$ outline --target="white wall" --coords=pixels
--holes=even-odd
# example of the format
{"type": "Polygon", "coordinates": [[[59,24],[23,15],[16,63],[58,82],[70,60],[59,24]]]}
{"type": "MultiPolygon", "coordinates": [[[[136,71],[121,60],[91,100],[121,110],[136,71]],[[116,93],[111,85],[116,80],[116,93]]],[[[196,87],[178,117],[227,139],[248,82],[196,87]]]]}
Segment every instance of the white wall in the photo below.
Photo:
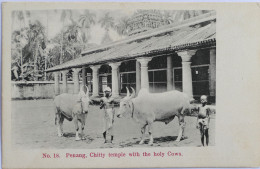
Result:
{"type": "MultiPolygon", "coordinates": [[[[54,87],[54,81],[29,81],[25,82],[11,82],[11,98],[14,99],[40,99],[40,98],[44,99],[48,98],[52,98],[55,96],[54,87]]],[[[74,89],[74,84],[72,81],[68,81],[67,84],[68,89],[68,93],[73,93],[74,89]]],[[[62,93],[62,82],[60,82],[60,93],[62,93]]],[[[81,82],[80,84],[80,88],[82,86],[81,82]]]]}

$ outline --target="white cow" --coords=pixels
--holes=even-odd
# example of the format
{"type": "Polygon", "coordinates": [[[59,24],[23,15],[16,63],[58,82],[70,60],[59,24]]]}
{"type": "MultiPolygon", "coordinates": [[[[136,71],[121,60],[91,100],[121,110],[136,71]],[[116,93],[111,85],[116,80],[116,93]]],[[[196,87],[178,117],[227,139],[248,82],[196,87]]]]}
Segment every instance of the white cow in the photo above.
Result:
{"type": "Polygon", "coordinates": [[[85,139],[83,132],[88,111],[89,107],[89,103],[92,101],[89,98],[89,91],[87,87],[83,86],[79,94],[72,94],[64,93],[55,97],[54,102],[56,111],[55,114],[55,125],[58,125],[58,135],[59,137],[63,136],[63,124],[64,118],[68,120],[69,121],[74,121],[76,132],[76,138],[74,139],[78,140],[85,139]],[[79,137],[79,131],[78,133],[79,128],[78,123],[79,121],[81,124],[81,136],[82,138],[79,137]]]}
{"type": "Polygon", "coordinates": [[[133,88],[132,89],[133,93],[129,97],[129,91],[127,88],[127,96],[121,100],[119,109],[117,117],[119,118],[123,115],[130,116],[139,123],[141,124],[141,128],[142,138],[139,144],[143,144],[144,141],[145,131],[147,127],[150,137],[149,145],[153,145],[152,128],[152,123],[156,121],[160,121],[166,124],[173,120],[176,115],[179,120],[180,127],[178,137],[175,141],[180,141],[183,137],[185,124],[184,119],[185,114],[190,112],[190,101],[189,97],[185,94],[181,92],[177,91],[172,91],[161,93],[149,93],[147,89],[141,89],[139,93],[138,97],[134,98],[135,92],[133,88]]]}

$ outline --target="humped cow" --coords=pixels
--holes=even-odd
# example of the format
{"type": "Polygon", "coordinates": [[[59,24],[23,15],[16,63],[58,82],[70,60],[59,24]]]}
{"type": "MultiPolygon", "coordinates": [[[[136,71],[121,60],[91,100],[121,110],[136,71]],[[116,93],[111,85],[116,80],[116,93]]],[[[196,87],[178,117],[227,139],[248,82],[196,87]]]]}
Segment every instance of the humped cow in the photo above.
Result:
{"type": "Polygon", "coordinates": [[[54,102],[56,111],[55,114],[55,125],[58,125],[57,130],[58,128],[58,136],[61,137],[63,136],[63,123],[64,119],[68,119],[66,120],[71,121],[73,120],[75,127],[76,131],[76,135],[75,139],[76,141],[85,139],[83,131],[84,131],[85,122],[87,117],[88,112],[89,104],[91,101],[89,97],[89,91],[87,86],[83,86],[80,91],[79,94],[72,94],[64,93],[59,95],[55,97],[54,102]],[[81,124],[81,139],[79,136],[79,129],[78,122],[82,123],[81,124]]]}
{"type": "Polygon", "coordinates": [[[120,107],[118,112],[117,117],[130,116],[141,125],[141,130],[142,136],[141,140],[138,144],[143,144],[144,142],[145,132],[147,128],[150,136],[149,145],[153,145],[152,128],[152,123],[158,121],[167,124],[173,120],[176,115],[179,121],[179,133],[176,141],[180,141],[184,136],[184,131],[185,125],[184,118],[185,114],[190,113],[190,100],[188,96],[184,93],[177,91],[176,90],[162,93],[151,93],[146,89],[141,89],[137,97],[135,99],[135,89],[131,88],[133,92],[130,97],[128,87],[127,90],[127,96],[120,101],[120,107]]]}

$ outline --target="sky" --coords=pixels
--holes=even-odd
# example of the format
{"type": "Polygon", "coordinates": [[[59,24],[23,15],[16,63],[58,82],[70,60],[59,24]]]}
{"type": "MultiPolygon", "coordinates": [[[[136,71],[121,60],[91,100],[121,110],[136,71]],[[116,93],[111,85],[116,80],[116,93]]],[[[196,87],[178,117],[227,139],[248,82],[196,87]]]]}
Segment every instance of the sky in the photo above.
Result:
{"type": "MultiPolygon", "coordinates": [[[[61,31],[62,27],[62,23],[60,19],[61,17],[61,11],[63,10],[33,10],[35,11],[30,11],[30,19],[32,23],[36,20],[40,21],[47,29],[48,34],[48,38],[51,39],[58,33],[61,31]]],[[[89,11],[96,14],[96,19],[97,20],[101,17],[107,12],[109,12],[110,16],[114,17],[115,21],[122,17],[127,16],[131,17],[130,16],[135,12],[133,11],[127,12],[127,13],[122,10],[91,10],[89,11]]],[[[91,38],[88,43],[91,43],[100,44],[105,32],[104,28],[101,28],[101,26],[96,20],[96,23],[96,24],[91,26],[90,32],[91,38]]],[[[72,10],[72,15],[74,20],[77,21],[80,15],[84,14],[84,10],[72,10]]],[[[117,34],[114,30],[110,30],[109,33],[113,41],[119,40],[123,38],[123,37],[117,34]]],[[[16,30],[20,28],[20,22],[18,18],[14,17],[12,28],[14,30],[16,30]]],[[[22,22],[22,26],[28,26],[29,21],[27,17],[25,20],[25,24],[23,23],[22,22]]],[[[71,21],[66,21],[64,26],[69,25],[71,21]]]]}

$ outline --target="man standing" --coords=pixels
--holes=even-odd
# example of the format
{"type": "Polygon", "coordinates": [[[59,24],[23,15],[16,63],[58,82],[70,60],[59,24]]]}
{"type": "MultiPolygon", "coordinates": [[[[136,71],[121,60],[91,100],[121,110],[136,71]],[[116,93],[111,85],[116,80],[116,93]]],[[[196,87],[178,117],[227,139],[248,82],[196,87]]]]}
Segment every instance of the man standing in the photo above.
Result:
{"type": "Polygon", "coordinates": [[[203,95],[202,95],[200,99],[201,103],[201,104],[198,108],[197,126],[198,129],[200,129],[201,141],[201,142],[204,147],[204,135],[206,138],[206,144],[208,147],[209,140],[209,136],[208,132],[209,128],[210,116],[211,111],[209,107],[207,105],[207,96],[203,95]]]}
{"type": "Polygon", "coordinates": [[[104,125],[103,136],[105,140],[105,143],[108,143],[107,136],[111,135],[111,139],[110,141],[112,144],[113,138],[113,127],[115,111],[114,108],[114,100],[111,96],[111,89],[110,87],[106,87],[104,91],[104,97],[101,98],[100,107],[100,109],[104,109],[104,125]]]}

